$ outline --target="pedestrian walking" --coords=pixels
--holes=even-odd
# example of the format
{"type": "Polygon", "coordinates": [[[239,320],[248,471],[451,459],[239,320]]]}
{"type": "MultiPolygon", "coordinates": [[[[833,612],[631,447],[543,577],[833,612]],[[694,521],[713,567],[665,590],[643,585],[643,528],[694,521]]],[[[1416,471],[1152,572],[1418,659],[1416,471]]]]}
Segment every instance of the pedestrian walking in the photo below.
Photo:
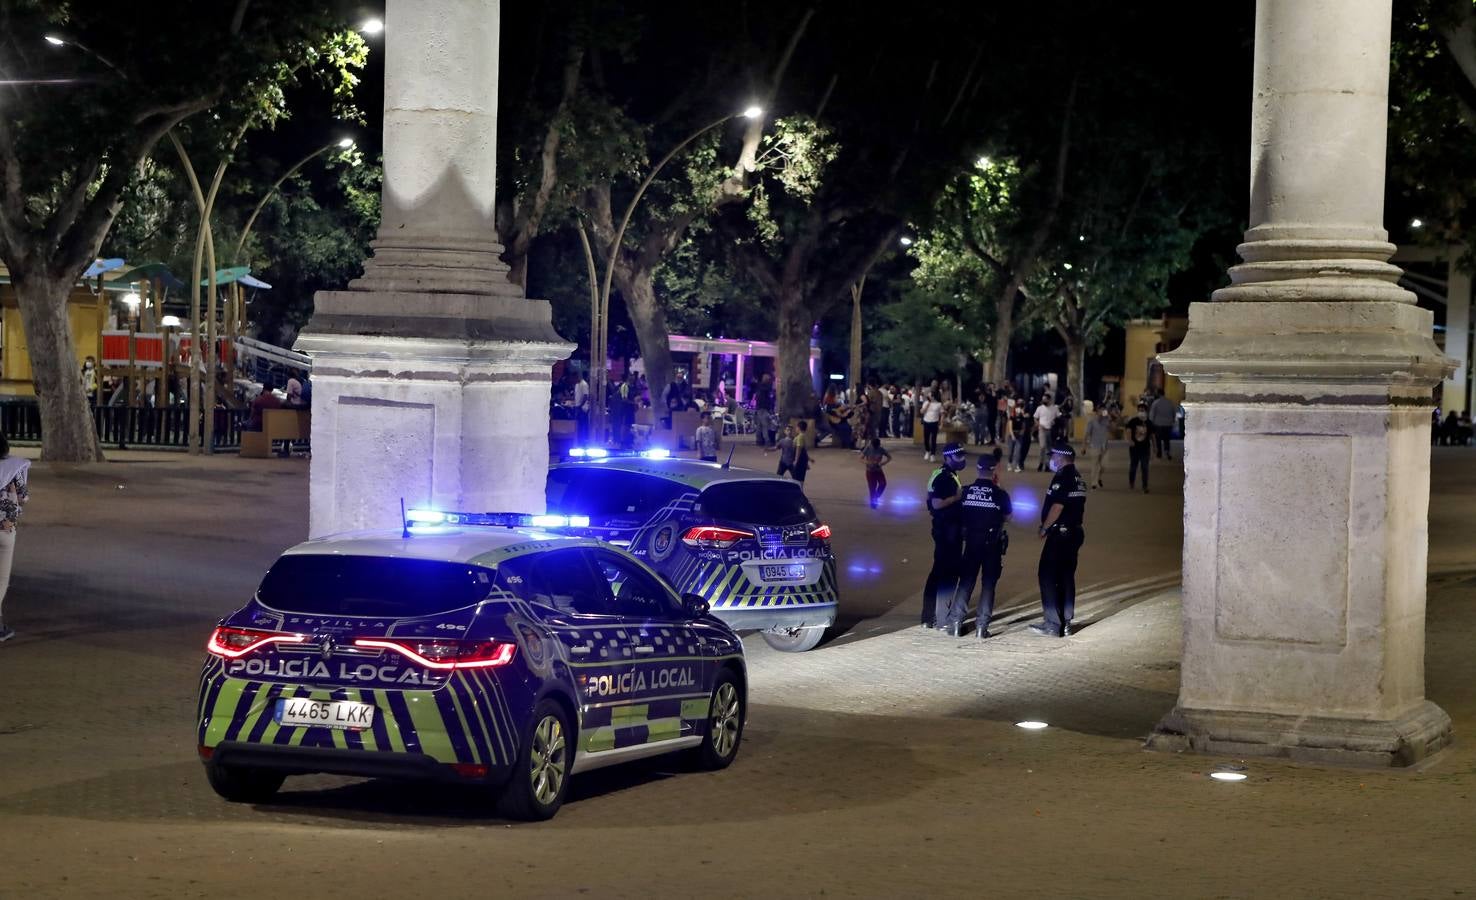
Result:
{"type": "Polygon", "coordinates": [[[703,413],[701,417],[701,423],[695,431],[694,438],[694,445],[697,450],[701,460],[706,461],[716,462],[718,450],[718,436],[712,425],[711,413],[703,413]]]}
{"type": "Polygon", "coordinates": [[[1034,418],[1029,414],[1027,405],[1022,398],[1016,402],[1013,415],[1014,447],[1013,459],[1015,472],[1023,472],[1023,466],[1027,463],[1034,425],[1034,418]]]}
{"type": "Polygon", "coordinates": [[[1061,638],[1071,634],[1075,602],[1075,576],[1080,548],[1084,541],[1083,521],[1087,488],[1075,466],[1075,453],[1069,444],[1061,443],[1051,449],[1050,466],[1054,474],[1043,504],[1039,536],[1044,542],[1038,568],[1038,576],[1044,619],[1043,623],[1029,627],[1033,633],[1061,638]]]}
{"type": "Polygon", "coordinates": [[[1135,486],[1137,474],[1141,466],[1142,488],[1145,494],[1149,492],[1149,461],[1151,434],[1152,433],[1147,404],[1139,403],[1137,415],[1124,426],[1129,442],[1130,465],[1129,478],[1130,490],[1135,486]]]}
{"type": "Polygon", "coordinates": [[[4,623],[3,606],[10,581],[18,520],[29,498],[28,479],[29,460],[11,456],[7,439],[0,435],[0,483],[4,484],[0,491],[0,644],[15,637],[16,632],[4,623]]]}
{"type": "Polygon", "coordinates": [[[1095,415],[1087,422],[1085,439],[1089,458],[1091,462],[1091,473],[1089,484],[1096,489],[1104,487],[1103,476],[1110,438],[1110,424],[1106,406],[1097,406],[1095,415]]]}
{"type": "Polygon", "coordinates": [[[929,461],[935,461],[937,453],[937,437],[945,405],[938,399],[936,394],[929,391],[924,393],[921,408],[924,448],[924,460],[929,461]]]}
{"type": "Polygon", "coordinates": [[[754,394],[756,429],[756,443],[770,450],[775,449],[778,428],[778,424],[775,419],[776,394],[771,373],[766,372],[762,376],[754,394]]]}
{"type": "Polygon", "coordinates": [[[1049,450],[1053,443],[1054,430],[1059,411],[1050,395],[1046,394],[1034,412],[1034,421],[1037,432],[1037,441],[1042,445],[1037,470],[1039,472],[1045,471],[1048,462],[1049,450]]]}
{"type": "Polygon", "coordinates": [[[862,459],[864,464],[870,505],[873,509],[879,508],[882,495],[886,488],[887,482],[883,469],[891,460],[891,454],[882,446],[879,438],[873,438],[862,451],[862,459]]]}
{"type": "Polygon", "coordinates": [[[924,588],[921,621],[922,627],[944,627],[949,604],[956,587],[962,559],[962,489],[956,473],[965,467],[967,460],[966,453],[957,443],[949,442],[943,449],[942,465],[931,474],[928,485],[927,504],[932,520],[933,560],[924,588]]]}
{"type": "Polygon", "coordinates": [[[1155,457],[1171,459],[1173,429],[1177,418],[1177,405],[1160,392],[1149,408],[1148,418],[1153,430],[1155,457]]]}
{"type": "Polygon", "coordinates": [[[997,484],[1003,453],[997,449],[993,453],[981,455],[977,463],[977,479],[965,489],[961,503],[964,543],[959,583],[949,614],[950,632],[960,636],[975,584],[980,583],[980,598],[976,626],[977,639],[986,639],[992,635],[988,629],[994,607],[996,586],[1001,575],[1003,559],[1008,547],[1008,537],[1003,528],[1013,512],[1008,492],[997,484]]]}
{"type": "Polygon", "coordinates": [[[994,409],[994,401],[991,393],[981,389],[976,395],[976,402],[973,407],[970,422],[972,434],[972,442],[976,445],[983,445],[987,443],[992,443],[991,425],[991,419],[994,409]]]}

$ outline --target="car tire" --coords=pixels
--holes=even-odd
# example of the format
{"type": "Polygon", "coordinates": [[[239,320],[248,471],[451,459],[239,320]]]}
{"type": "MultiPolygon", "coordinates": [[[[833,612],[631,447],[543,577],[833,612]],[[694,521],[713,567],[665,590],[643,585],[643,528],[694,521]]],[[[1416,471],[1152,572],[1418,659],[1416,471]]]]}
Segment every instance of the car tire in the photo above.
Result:
{"type": "Polygon", "coordinates": [[[206,766],[207,780],[214,791],[221,797],[231,802],[244,803],[261,803],[270,800],[281,787],[285,780],[285,774],[263,769],[219,765],[211,763],[206,766]]]}
{"type": "Polygon", "coordinates": [[[823,638],[826,630],[823,626],[793,629],[782,631],[767,631],[762,633],[764,639],[773,649],[783,652],[803,652],[811,650],[818,645],[823,638]]]}
{"type": "Polygon", "coordinates": [[[529,726],[520,743],[520,750],[501,798],[501,812],[508,817],[526,821],[541,821],[549,819],[557,813],[566,796],[574,757],[572,741],[573,735],[567,712],[559,703],[545,698],[536,705],[529,726]]]}
{"type": "Polygon", "coordinates": [[[738,678],[731,669],[724,669],[719,672],[712,692],[706,730],[701,745],[693,751],[694,761],[701,769],[720,770],[729,766],[736,757],[740,746],[746,718],[746,697],[738,678]]]}

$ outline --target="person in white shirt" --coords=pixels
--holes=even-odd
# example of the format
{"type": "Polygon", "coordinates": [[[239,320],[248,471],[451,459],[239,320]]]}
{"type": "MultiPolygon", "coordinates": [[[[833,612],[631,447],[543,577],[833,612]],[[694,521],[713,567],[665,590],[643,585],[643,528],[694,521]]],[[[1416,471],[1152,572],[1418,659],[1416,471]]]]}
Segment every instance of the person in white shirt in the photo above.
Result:
{"type": "Polygon", "coordinates": [[[936,399],[936,395],[930,392],[924,392],[920,408],[923,432],[925,454],[924,459],[928,461],[934,461],[937,453],[937,437],[944,409],[943,403],[936,399]]]}
{"type": "Polygon", "coordinates": [[[1037,433],[1037,440],[1041,449],[1037,472],[1044,472],[1051,449],[1053,429],[1058,415],[1058,409],[1055,405],[1053,397],[1048,392],[1034,413],[1037,433]]]}
{"type": "Polygon", "coordinates": [[[588,381],[584,375],[580,374],[573,390],[573,406],[576,412],[576,417],[580,444],[587,443],[588,437],[590,402],[590,391],[588,381]]]}

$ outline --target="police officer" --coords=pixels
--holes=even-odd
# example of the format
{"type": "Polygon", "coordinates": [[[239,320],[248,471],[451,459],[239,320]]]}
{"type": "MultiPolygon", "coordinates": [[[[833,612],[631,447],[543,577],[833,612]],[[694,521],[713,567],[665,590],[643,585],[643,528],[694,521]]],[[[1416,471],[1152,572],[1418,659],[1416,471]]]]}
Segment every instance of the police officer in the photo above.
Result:
{"type": "Polygon", "coordinates": [[[977,637],[982,640],[991,636],[988,627],[993,612],[996,586],[1001,574],[1003,556],[1008,542],[1003,528],[1012,511],[1009,493],[997,485],[997,475],[1003,452],[997,449],[993,453],[981,455],[977,463],[978,478],[963,491],[962,510],[964,542],[960,587],[950,608],[948,622],[952,633],[959,637],[975,583],[982,577],[979,612],[977,619],[977,637]]]}
{"type": "Polygon", "coordinates": [[[956,588],[962,557],[962,489],[956,473],[966,467],[966,453],[958,443],[950,442],[943,447],[943,465],[932,473],[928,486],[927,503],[932,519],[932,535],[934,546],[933,563],[925,584],[921,617],[922,627],[946,628],[949,604],[956,588]]]}
{"type": "Polygon", "coordinates": [[[1043,503],[1039,535],[1044,541],[1038,571],[1044,618],[1043,624],[1029,626],[1032,632],[1048,636],[1061,637],[1071,634],[1075,602],[1075,575],[1079,551],[1084,539],[1082,525],[1088,488],[1074,465],[1075,453],[1068,443],[1058,443],[1051,450],[1050,467],[1054,475],[1043,503]]]}

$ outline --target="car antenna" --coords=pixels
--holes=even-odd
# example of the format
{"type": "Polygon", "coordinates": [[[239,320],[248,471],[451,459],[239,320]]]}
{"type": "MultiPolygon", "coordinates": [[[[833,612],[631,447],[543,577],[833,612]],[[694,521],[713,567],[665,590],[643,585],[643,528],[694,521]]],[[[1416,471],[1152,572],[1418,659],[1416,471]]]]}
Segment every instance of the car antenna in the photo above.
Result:
{"type": "Polygon", "coordinates": [[[402,522],[402,539],[407,539],[411,537],[408,520],[406,514],[404,499],[401,496],[400,503],[402,522]]]}
{"type": "Polygon", "coordinates": [[[736,443],[730,447],[730,451],[726,460],[721,468],[726,469],[730,468],[732,459],[735,451],[736,451],[736,443]]]}

